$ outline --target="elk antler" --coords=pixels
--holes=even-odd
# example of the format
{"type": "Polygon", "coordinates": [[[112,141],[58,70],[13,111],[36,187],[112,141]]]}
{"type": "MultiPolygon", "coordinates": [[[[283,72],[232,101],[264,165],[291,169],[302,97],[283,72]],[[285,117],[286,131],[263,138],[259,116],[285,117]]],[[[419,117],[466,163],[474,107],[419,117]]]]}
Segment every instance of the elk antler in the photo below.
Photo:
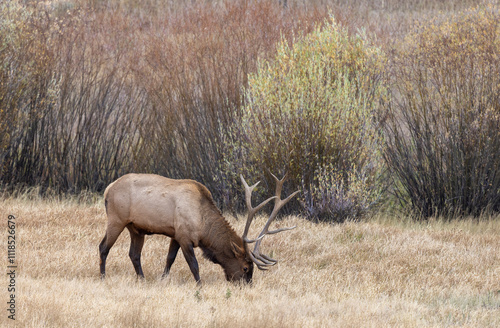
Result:
{"type": "Polygon", "coordinates": [[[271,231],[268,230],[271,224],[275,219],[280,209],[296,195],[300,191],[296,191],[283,200],[281,198],[281,193],[284,181],[286,180],[287,174],[280,180],[271,173],[272,176],[276,182],[276,195],[267,199],[256,207],[254,209],[251,204],[251,194],[253,190],[258,184],[259,182],[250,187],[249,187],[241,174],[240,176],[241,180],[245,188],[246,204],[248,208],[248,216],[244,232],[242,238],[247,244],[255,242],[256,244],[254,250],[249,252],[249,256],[259,269],[266,270],[268,266],[275,265],[278,261],[260,253],[259,247],[263,237],[269,234],[274,234],[283,231],[294,229],[296,226],[288,228],[283,228],[271,231]],[[248,241],[247,236],[250,225],[256,212],[274,198],[275,202],[273,210],[264,227],[256,239],[248,241]]]}

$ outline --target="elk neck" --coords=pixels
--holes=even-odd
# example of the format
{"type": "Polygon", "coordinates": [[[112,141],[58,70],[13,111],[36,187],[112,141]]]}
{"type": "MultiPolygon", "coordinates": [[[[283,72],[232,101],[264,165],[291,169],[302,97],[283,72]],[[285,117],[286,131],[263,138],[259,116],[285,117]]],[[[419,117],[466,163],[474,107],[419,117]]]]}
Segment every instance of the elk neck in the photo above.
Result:
{"type": "Polygon", "coordinates": [[[202,249],[205,257],[215,263],[223,265],[226,259],[230,259],[235,257],[232,245],[234,244],[244,249],[243,241],[241,237],[237,234],[214,204],[211,206],[206,206],[204,211],[203,222],[203,237],[200,242],[200,246],[202,249]]]}

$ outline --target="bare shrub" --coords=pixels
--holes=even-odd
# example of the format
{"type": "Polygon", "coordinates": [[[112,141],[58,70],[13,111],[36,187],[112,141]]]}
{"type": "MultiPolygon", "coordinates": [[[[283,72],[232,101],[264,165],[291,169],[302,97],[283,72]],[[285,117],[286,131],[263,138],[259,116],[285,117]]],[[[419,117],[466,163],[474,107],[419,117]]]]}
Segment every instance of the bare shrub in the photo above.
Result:
{"type": "Polygon", "coordinates": [[[436,19],[427,23],[409,36],[403,46],[396,51],[395,57],[394,84],[398,92],[393,99],[386,124],[387,138],[386,162],[397,180],[396,194],[401,202],[419,217],[480,215],[484,211],[500,211],[500,81],[500,40],[498,33],[500,26],[500,12],[492,7],[470,10],[450,18],[436,19]]]}
{"type": "Polygon", "coordinates": [[[94,12],[69,12],[63,17],[59,17],[52,11],[36,7],[26,7],[16,4],[18,11],[10,11],[18,27],[6,35],[8,47],[4,48],[6,64],[4,72],[7,82],[2,91],[6,94],[2,98],[8,117],[2,117],[2,124],[9,124],[9,133],[2,136],[4,146],[1,159],[2,169],[2,183],[13,186],[20,185],[30,186],[34,185],[74,192],[84,189],[101,190],[106,183],[131,166],[131,151],[138,138],[134,133],[140,118],[143,98],[130,82],[130,74],[124,67],[120,55],[122,49],[116,49],[117,43],[109,44],[103,30],[90,23],[96,17],[94,12]]]}
{"type": "Polygon", "coordinates": [[[297,30],[306,30],[326,14],[315,10],[283,11],[275,1],[244,1],[190,4],[171,3],[165,6],[154,0],[138,6],[136,2],[122,1],[82,1],[31,3],[14,1],[2,6],[1,30],[3,46],[0,50],[2,85],[0,92],[2,107],[0,121],[2,131],[0,143],[1,183],[8,186],[33,185],[75,192],[83,189],[98,190],[118,176],[129,171],[153,172],[176,178],[193,178],[207,184],[224,206],[231,203],[227,180],[220,166],[224,161],[226,130],[240,113],[239,109],[243,101],[242,89],[247,83],[247,74],[256,68],[257,58],[264,58],[275,51],[274,43],[283,35],[288,38],[297,30]]]}

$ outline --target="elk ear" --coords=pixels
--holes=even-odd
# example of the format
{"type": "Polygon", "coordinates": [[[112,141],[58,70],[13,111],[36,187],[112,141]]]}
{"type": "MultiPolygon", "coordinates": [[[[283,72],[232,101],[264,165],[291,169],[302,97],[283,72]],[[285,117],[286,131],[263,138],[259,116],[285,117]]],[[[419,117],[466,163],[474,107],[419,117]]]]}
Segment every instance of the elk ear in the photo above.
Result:
{"type": "Polygon", "coordinates": [[[233,252],[235,256],[244,256],[245,254],[245,250],[234,242],[235,241],[231,241],[231,247],[233,252]]]}

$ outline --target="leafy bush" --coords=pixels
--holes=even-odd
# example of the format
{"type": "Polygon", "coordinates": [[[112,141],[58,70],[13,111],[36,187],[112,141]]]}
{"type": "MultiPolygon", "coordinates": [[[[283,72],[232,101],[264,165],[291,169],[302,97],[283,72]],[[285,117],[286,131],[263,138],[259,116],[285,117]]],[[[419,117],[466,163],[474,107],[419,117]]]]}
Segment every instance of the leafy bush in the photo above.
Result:
{"type": "Polygon", "coordinates": [[[272,172],[288,171],[293,181],[287,185],[288,191],[299,188],[303,191],[299,204],[309,217],[323,220],[340,221],[357,216],[366,211],[378,196],[378,179],[380,171],[380,139],[377,125],[373,116],[379,99],[385,92],[381,79],[383,56],[380,50],[369,42],[363,34],[351,36],[331,18],[311,33],[297,40],[292,45],[284,39],[278,46],[276,58],[272,61],[261,61],[257,73],[250,75],[247,101],[241,121],[244,151],[239,153],[242,162],[252,167],[248,175],[258,175],[268,169],[272,172]]]}
{"type": "Polygon", "coordinates": [[[449,18],[432,20],[409,35],[403,46],[397,50],[394,59],[394,84],[398,92],[393,99],[386,124],[387,138],[386,161],[397,181],[395,193],[402,203],[420,217],[478,215],[485,211],[500,211],[500,12],[496,9],[488,8],[471,10],[449,18]]]}

